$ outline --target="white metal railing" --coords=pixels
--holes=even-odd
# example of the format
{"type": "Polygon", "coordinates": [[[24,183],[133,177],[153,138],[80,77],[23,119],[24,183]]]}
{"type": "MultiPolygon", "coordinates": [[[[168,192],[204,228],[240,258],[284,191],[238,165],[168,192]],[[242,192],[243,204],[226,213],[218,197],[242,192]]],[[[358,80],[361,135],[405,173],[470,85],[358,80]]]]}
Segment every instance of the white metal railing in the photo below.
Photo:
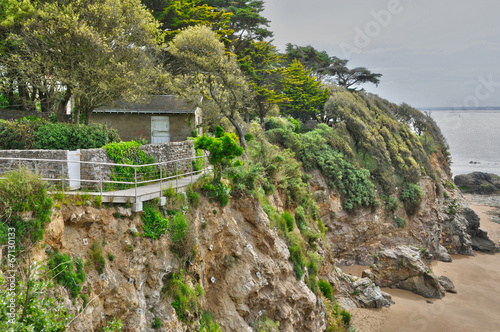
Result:
{"type": "Polygon", "coordinates": [[[133,195],[138,202],[138,188],[148,185],[159,184],[159,197],[163,196],[163,184],[175,180],[175,189],[179,188],[179,179],[189,177],[193,180],[193,176],[203,173],[207,168],[207,155],[141,165],[135,165],[101,162],[31,158],[20,158],[0,157],[0,175],[8,171],[25,165],[32,170],[38,172],[43,180],[56,187],[57,191],[68,192],[75,192],[68,185],[71,181],[86,185],[84,191],[87,193],[100,195],[102,200],[103,194],[121,192],[130,198],[130,189],[133,189],[133,195]],[[68,176],[68,164],[80,164],[80,178],[76,179],[68,176]],[[203,166],[199,169],[195,169],[194,165],[197,160],[203,160],[203,166]]]}

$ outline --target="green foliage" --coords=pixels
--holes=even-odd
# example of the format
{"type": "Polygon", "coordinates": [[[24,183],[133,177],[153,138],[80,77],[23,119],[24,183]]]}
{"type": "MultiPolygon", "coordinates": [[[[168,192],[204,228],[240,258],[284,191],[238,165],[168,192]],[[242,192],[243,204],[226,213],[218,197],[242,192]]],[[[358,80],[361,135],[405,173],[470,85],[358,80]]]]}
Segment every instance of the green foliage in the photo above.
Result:
{"type": "Polygon", "coordinates": [[[199,332],[221,332],[221,330],[219,326],[213,319],[212,315],[208,312],[203,312],[201,316],[200,323],[200,327],[199,332]]]}
{"type": "Polygon", "coordinates": [[[416,213],[420,206],[423,196],[423,192],[421,187],[417,184],[409,183],[402,191],[400,196],[400,200],[404,202],[405,207],[408,214],[412,215],[416,213]]]}
{"type": "Polygon", "coordinates": [[[169,230],[172,243],[171,242],[170,248],[173,253],[177,254],[181,258],[185,257],[191,253],[191,249],[194,244],[194,237],[190,229],[190,225],[188,220],[186,220],[186,216],[181,212],[177,211],[174,215],[171,220],[171,224],[169,230]]]}
{"type": "Polygon", "coordinates": [[[299,206],[295,211],[295,222],[300,231],[302,232],[306,231],[308,224],[308,223],[303,206],[299,206]]]}
{"type": "Polygon", "coordinates": [[[11,171],[4,174],[0,180],[0,243],[6,244],[9,238],[8,233],[13,233],[12,229],[14,229],[15,235],[15,244],[17,251],[30,244],[35,244],[43,238],[45,226],[50,222],[50,218],[52,211],[52,200],[48,197],[47,190],[47,184],[36,174],[32,172],[27,168],[19,168],[21,169],[11,171]],[[29,217],[23,217],[21,213],[30,211],[34,213],[29,217]]]}
{"type": "Polygon", "coordinates": [[[291,150],[295,151],[295,156],[302,162],[305,169],[308,170],[316,168],[321,170],[324,175],[331,181],[331,185],[342,193],[343,206],[345,210],[351,211],[357,207],[374,205],[375,199],[375,192],[373,183],[370,180],[370,172],[365,169],[359,168],[349,161],[343,153],[336,151],[330,143],[330,139],[334,136],[334,130],[323,124],[320,124],[317,129],[304,134],[297,134],[284,128],[279,128],[269,131],[267,134],[271,141],[282,144],[291,150]]]}
{"type": "Polygon", "coordinates": [[[101,148],[109,142],[109,137],[112,130],[101,124],[82,125],[78,124],[56,123],[47,123],[39,127],[38,131],[34,135],[34,148],[40,149],[61,150],[71,150],[84,149],[101,148]]]}
{"type": "MultiPolygon", "coordinates": [[[[118,142],[106,144],[103,148],[106,150],[108,157],[118,164],[135,165],[145,165],[155,163],[155,159],[151,156],[147,156],[145,152],[141,150],[141,144],[135,141],[129,141],[127,142],[118,142]]],[[[111,181],[134,182],[136,171],[137,173],[137,180],[140,181],[149,180],[159,178],[159,172],[156,166],[146,166],[138,168],[135,172],[134,167],[120,166],[114,166],[114,171],[111,175],[111,181]]],[[[121,184],[114,184],[117,188],[121,189],[129,187],[131,185],[121,184]]]]}
{"type": "Polygon", "coordinates": [[[143,226],[144,236],[149,238],[156,239],[160,237],[168,230],[169,224],[169,220],[163,216],[161,212],[158,209],[157,205],[153,203],[148,202],[144,204],[144,211],[141,216],[141,220],[143,221],[143,226]]]}
{"type": "Polygon", "coordinates": [[[318,281],[318,285],[322,293],[325,297],[331,301],[333,301],[333,289],[329,281],[319,279],[321,280],[318,281]]]}
{"type": "Polygon", "coordinates": [[[284,77],[281,82],[283,89],[283,93],[289,102],[282,103],[281,108],[282,112],[298,119],[304,120],[315,119],[323,108],[324,104],[328,99],[328,89],[323,87],[321,83],[317,78],[310,75],[311,71],[305,69],[300,62],[295,60],[283,71],[284,77]]]}
{"type": "Polygon", "coordinates": [[[115,256],[110,252],[109,254],[108,252],[108,257],[109,261],[113,262],[115,258],[115,256]]]}
{"type": "Polygon", "coordinates": [[[231,188],[225,187],[227,186],[223,183],[221,182],[217,184],[213,183],[208,183],[202,186],[203,191],[204,191],[207,196],[214,199],[219,202],[219,204],[223,207],[229,204],[229,195],[231,191],[231,188]]]}
{"type": "Polygon", "coordinates": [[[456,214],[458,205],[457,204],[457,200],[455,199],[449,204],[448,209],[448,215],[453,216],[456,214]]]}
{"type": "Polygon", "coordinates": [[[54,298],[49,295],[53,285],[50,282],[39,276],[33,277],[26,281],[13,281],[15,285],[11,293],[9,285],[4,277],[0,275],[0,330],[5,331],[46,331],[61,332],[66,331],[66,326],[70,321],[72,317],[68,312],[63,303],[59,303],[54,298]],[[15,315],[11,316],[10,306],[12,302],[15,306],[15,315]]]}
{"type": "Polygon", "coordinates": [[[407,222],[406,220],[400,217],[397,217],[395,220],[398,226],[398,227],[402,228],[406,226],[407,222]]]}
{"type": "Polygon", "coordinates": [[[236,157],[240,156],[244,153],[244,149],[238,145],[236,135],[233,133],[226,133],[221,127],[217,127],[213,137],[209,137],[204,134],[204,135],[195,139],[195,148],[207,151],[209,154],[208,160],[214,166],[214,184],[220,184],[223,170],[230,165],[232,160],[236,157]]]}
{"type": "Polygon", "coordinates": [[[98,241],[94,240],[92,243],[91,248],[91,259],[97,272],[101,275],[104,271],[104,268],[106,263],[105,259],[103,255],[103,250],[102,246],[98,241]]]}
{"type": "Polygon", "coordinates": [[[14,149],[21,150],[34,148],[34,137],[39,127],[46,122],[42,119],[30,120],[25,118],[14,121],[0,121],[0,150],[7,150],[14,149]]]}
{"type": "Polygon", "coordinates": [[[256,331],[261,332],[278,332],[280,323],[279,321],[274,321],[268,317],[263,315],[264,316],[261,316],[255,321],[250,324],[256,331]]]}
{"type": "Polygon", "coordinates": [[[299,234],[293,233],[289,233],[287,236],[288,244],[290,255],[290,261],[292,262],[294,270],[298,279],[300,280],[303,274],[303,269],[306,265],[306,258],[304,252],[304,243],[302,239],[299,234]]]}
{"type": "Polygon", "coordinates": [[[54,279],[60,284],[64,286],[70,293],[72,297],[76,297],[81,289],[81,285],[85,280],[85,273],[83,269],[83,263],[81,259],[77,258],[76,257],[73,261],[70,256],[64,253],[55,252],[57,253],[52,254],[49,260],[48,265],[50,269],[54,279]]]}
{"type": "Polygon", "coordinates": [[[103,328],[103,332],[117,332],[122,330],[123,325],[119,319],[115,318],[113,320],[108,323],[108,325],[103,328]]]}
{"type": "Polygon", "coordinates": [[[152,328],[155,329],[160,329],[162,325],[161,322],[161,320],[157,317],[156,317],[152,324],[152,328]]]}
{"type": "Polygon", "coordinates": [[[292,232],[294,228],[294,218],[289,211],[285,211],[282,216],[282,217],[285,221],[287,229],[290,232],[292,232]]]}
{"type": "Polygon", "coordinates": [[[199,203],[199,195],[194,189],[192,184],[191,184],[187,186],[186,193],[187,199],[190,205],[196,208],[198,207],[199,203]]]}
{"type": "Polygon", "coordinates": [[[397,198],[392,196],[390,196],[385,200],[386,208],[387,210],[391,212],[395,212],[399,207],[399,202],[397,198]]]}
{"type": "Polygon", "coordinates": [[[175,309],[178,319],[183,322],[188,322],[188,318],[189,312],[193,314],[199,310],[199,305],[197,296],[195,290],[188,285],[186,283],[185,277],[181,269],[180,273],[173,273],[167,284],[167,290],[169,295],[173,298],[172,307],[175,309]]]}

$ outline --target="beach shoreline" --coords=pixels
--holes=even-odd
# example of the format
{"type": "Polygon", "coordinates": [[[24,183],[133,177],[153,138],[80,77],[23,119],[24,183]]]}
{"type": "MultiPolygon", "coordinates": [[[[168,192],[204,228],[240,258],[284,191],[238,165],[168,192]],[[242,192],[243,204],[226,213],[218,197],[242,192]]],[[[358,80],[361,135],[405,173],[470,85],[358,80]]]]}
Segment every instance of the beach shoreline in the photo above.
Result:
{"type": "MultiPolygon", "coordinates": [[[[500,297],[500,254],[488,254],[475,252],[477,256],[452,255],[454,262],[448,263],[433,261],[432,266],[433,271],[437,276],[445,275],[453,281],[459,294],[448,294],[442,299],[428,299],[405,290],[385,288],[382,290],[392,295],[395,304],[388,308],[374,309],[365,309],[359,308],[352,311],[352,326],[359,332],[375,332],[379,331],[390,332],[408,332],[419,331],[432,332],[455,331],[499,331],[500,297]]],[[[490,220],[490,212],[499,211],[497,207],[487,206],[469,196],[468,200],[471,207],[480,217],[480,228],[488,233],[491,239],[498,243],[500,239],[500,225],[490,220]]]]}

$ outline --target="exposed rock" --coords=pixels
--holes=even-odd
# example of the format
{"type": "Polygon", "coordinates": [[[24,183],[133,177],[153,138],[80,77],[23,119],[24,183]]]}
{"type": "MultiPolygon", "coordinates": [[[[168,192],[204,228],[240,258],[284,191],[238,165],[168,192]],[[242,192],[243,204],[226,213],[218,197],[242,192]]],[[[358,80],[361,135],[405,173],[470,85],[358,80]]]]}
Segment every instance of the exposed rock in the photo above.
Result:
{"type": "Polygon", "coordinates": [[[437,260],[445,262],[452,262],[452,258],[449,254],[447,250],[441,245],[439,245],[439,249],[435,257],[436,259],[437,260]]]}
{"type": "Polygon", "coordinates": [[[440,298],[444,297],[445,290],[439,283],[438,277],[432,273],[428,265],[430,257],[417,248],[406,246],[400,246],[396,248],[383,250],[375,257],[375,263],[370,272],[364,272],[362,276],[371,276],[379,287],[394,287],[408,290],[428,298],[440,298]]]}
{"type": "Polygon", "coordinates": [[[487,195],[496,194],[500,194],[500,177],[495,174],[479,172],[474,172],[469,174],[463,175],[457,175],[454,180],[456,185],[460,187],[463,192],[477,194],[487,195]]]}
{"type": "Polygon", "coordinates": [[[500,248],[499,247],[495,242],[488,238],[487,233],[486,231],[481,230],[477,230],[472,238],[472,245],[473,249],[479,251],[483,252],[490,253],[500,252],[500,248]]]}
{"type": "Polygon", "coordinates": [[[445,290],[447,292],[456,294],[457,292],[457,291],[453,283],[448,277],[444,276],[441,276],[437,279],[439,279],[439,283],[445,290]]]}

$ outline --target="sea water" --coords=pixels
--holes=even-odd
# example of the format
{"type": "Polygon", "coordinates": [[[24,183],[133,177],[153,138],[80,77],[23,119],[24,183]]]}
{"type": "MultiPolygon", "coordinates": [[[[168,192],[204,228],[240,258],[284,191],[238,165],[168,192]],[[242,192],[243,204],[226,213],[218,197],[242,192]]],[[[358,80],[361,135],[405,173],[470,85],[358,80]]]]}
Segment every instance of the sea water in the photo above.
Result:
{"type": "Polygon", "coordinates": [[[453,176],[462,174],[466,174],[477,171],[497,174],[500,175],[500,109],[498,110],[474,110],[468,111],[448,110],[430,111],[432,117],[439,126],[449,145],[452,161],[451,168],[453,176]]]}

